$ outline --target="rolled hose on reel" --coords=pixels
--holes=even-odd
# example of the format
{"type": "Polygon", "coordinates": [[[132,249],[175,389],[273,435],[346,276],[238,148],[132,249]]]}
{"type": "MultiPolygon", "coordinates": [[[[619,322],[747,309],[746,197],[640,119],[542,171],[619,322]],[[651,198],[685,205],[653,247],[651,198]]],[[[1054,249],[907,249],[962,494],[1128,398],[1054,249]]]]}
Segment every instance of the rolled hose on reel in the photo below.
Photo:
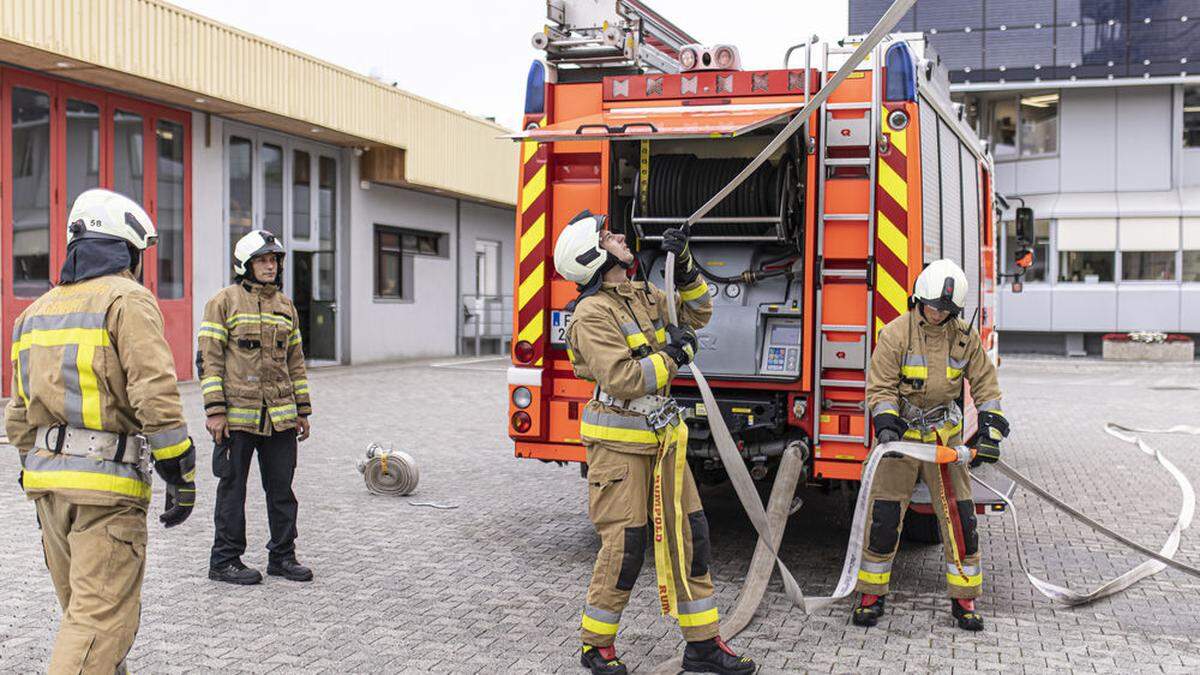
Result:
{"type": "Polygon", "coordinates": [[[383,447],[373,442],[366,451],[366,456],[358,461],[357,466],[364,479],[367,489],[373,494],[388,496],[406,496],[414,493],[419,481],[419,470],[413,457],[406,452],[383,447]]]}
{"type": "MultiPolygon", "coordinates": [[[[707,199],[746,167],[750,160],[746,158],[700,158],[690,154],[666,154],[653,156],[651,165],[647,198],[648,215],[654,217],[679,217],[689,214],[702,205],[707,199]]],[[[778,215],[781,196],[786,195],[785,179],[790,158],[786,157],[776,164],[764,163],[752,175],[709,213],[714,217],[765,216],[778,215]]]]}

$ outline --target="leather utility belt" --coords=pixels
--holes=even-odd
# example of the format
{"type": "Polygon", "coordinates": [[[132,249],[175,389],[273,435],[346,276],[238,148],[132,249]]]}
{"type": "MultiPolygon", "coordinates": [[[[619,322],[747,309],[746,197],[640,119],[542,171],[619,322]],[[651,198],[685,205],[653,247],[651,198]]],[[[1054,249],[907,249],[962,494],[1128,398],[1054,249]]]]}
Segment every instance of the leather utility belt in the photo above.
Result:
{"type": "Polygon", "coordinates": [[[918,407],[904,400],[900,400],[900,416],[908,425],[909,429],[919,431],[925,434],[962,424],[962,412],[956,402],[952,401],[926,410],[918,407]]]}
{"type": "Polygon", "coordinates": [[[60,454],[139,465],[147,463],[149,458],[148,443],[145,438],[139,435],[132,435],[63,426],[38,427],[34,448],[60,454]]]}
{"type": "Polygon", "coordinates": [[[681,416],[682,410],[673,398],[656,395],[647,395],[634,399],[618,399],[597,388],[595,394],[595,399],[603,404],[645,416],[649,425],[656,430],[662,429],[676,422],[681,416]]]}

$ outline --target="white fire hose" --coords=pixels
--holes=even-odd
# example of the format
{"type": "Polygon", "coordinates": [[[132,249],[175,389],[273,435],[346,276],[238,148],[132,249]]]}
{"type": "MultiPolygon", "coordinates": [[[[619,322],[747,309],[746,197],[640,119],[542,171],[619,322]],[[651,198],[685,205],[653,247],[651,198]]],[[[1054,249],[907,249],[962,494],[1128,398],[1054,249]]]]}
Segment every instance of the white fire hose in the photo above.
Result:
{"type": "Polygon", "coordinates": [[[383,447],[373,442],[367,449],[366,456],[358,461],[357,466],[359,471],[363,476],[368,490],[373,494],[388,496],[406,496],[415,491],[419,480],[419,471],[415,460],[406,452],[383,447]]]}

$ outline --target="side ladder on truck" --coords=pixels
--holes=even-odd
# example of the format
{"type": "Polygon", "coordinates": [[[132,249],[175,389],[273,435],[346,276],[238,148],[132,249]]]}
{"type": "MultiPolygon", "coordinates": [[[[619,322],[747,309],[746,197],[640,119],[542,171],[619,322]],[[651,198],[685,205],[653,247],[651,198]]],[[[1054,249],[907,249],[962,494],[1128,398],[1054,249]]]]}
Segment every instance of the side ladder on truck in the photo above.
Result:
{"type": "MultiPolygon", "coordinates": [[[[821,131],[817,141],[819,157],[816,216],[817,293],[816,304],[819,343],[814,350],[815,360],[813,393],[815,421],[814,476],[818,478],[858,480],[861,462],[870,448],[870,415],[865,402],[866,375],[874,336],[874,252],[878,143],[880,121],[882,58],[886,44],[875,48],[867,60],[834,92],[820,110],[821,131]]],[[[822,47],[821,86],[830,75],[830,58],[853,54],[853,47],[833,47],[827,44],[822,47]]]]}

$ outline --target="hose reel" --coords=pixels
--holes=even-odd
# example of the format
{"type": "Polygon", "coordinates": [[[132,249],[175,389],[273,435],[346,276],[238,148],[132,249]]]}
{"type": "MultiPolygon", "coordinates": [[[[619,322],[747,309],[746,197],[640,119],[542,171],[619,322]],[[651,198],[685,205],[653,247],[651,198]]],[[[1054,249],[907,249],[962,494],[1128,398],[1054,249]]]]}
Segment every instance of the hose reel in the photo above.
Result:
{"type": "Polygon", "coordinates": [[[357,468],[363,476],[367,489],[373,494],[388,496],[407,496],[415,491],[419,480],[419,470],[413,457],[406,452],[384,447],[376,443],[371,443],[368,447],[364,458],[358,461],[357,468]]]}

